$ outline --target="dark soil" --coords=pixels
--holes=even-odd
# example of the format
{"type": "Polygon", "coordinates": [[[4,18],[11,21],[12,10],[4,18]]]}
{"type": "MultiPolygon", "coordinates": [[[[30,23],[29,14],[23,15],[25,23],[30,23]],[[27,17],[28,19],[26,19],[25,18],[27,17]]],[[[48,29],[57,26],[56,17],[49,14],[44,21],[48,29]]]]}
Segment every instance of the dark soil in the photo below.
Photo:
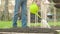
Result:
{"type": "Polygon", "coordinates": [[[27,33],[43,33],[41,32],[45,33],[54,32],[56,31],[54,29],[42,28],[12,28],[8,29],[0,29],[0,32],[16,32],[27,33]]]}
{"type": "Polygon", "coordinates": [[[60,27],[55,26],[55,27],[50,28],[52,29],[46,28],[31,28],[33,27],[29,28],[30,27],[24,28],[16,28],[4,29],[0,29],[0,32],[13,32],[24,33],[52,33],[52,32],[56,34],[59,32],[55,31],[55,30],[59,29],[57,30],[60,30],[60,27]]]}

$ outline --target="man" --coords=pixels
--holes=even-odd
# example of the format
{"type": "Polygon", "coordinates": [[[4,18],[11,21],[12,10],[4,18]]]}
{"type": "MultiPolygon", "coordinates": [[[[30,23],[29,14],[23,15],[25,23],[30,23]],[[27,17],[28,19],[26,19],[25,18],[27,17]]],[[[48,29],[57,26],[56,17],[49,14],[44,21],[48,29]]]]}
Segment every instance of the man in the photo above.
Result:
{"type": "Polygon", "coordinates": [[[13,23],[13,27],[17,27],[17,22],[18,16],[18,12],[20,8],[21,5],[21,7],[22,17],[21,15],[22,19],[22,26],[24,29],[27,25],[27,18],[26,14],[27,10],[26,5],[27,7],[27,0],[15,0],[15,5],[14,14],[13,23]]]}

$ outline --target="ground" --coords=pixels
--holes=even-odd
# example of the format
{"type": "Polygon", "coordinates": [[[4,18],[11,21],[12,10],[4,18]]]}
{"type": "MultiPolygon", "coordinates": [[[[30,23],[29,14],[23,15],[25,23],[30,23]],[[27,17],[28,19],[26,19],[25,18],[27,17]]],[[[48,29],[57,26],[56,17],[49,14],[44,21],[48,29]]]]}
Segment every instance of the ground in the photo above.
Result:
{"type": "MultiPolygon", "coordinates": [[[[0,28],[11,28],[13,23],[11,22],[13,21],[0,21],[0,28]]],[[[53,27],[54,26],[60,26],[60,22],[55,23],[53,22],[49,22],[49,25],[53,27]]],[[[31,22],[30,27],[37,26],[37,27],[41,26],[41,23],[37,23],[37,24],[32,23],[31,22]]],[[[19,20],[17,23],[18,25],[16,26],[21,27],[21,22],[19,20]]]]}
{"type": "MultiPolygon", "coordinates": [[[[0,29],[5,29],[5,28],[12,28],[12,25],[13,24],[12,21],[0,21],[0,29]]],[[[60,30],[60,27],[59,26],[60,26],[60,22],[54,23],[54,22],[49,22],[49,25],[52,26],[53,29],[57,29],[60,30]]],[[[33,26],[41,26],[41,23],[37,23],[37,24],[31,23],[30,27],[33,27],[33,26]]],[[[17,23],[18,24],[18,27],[21,27],[21,22],[19,21],[17,23]]],[[[15,31],[17,31],[16,29],[15,31]]],[[[20,29],[20,28],[19,28],[20,29]]],[[[1,31],[1,30],[0,31],[1,31]]],[[[40,30],[39,30],[40,31],[40,30]]]]}

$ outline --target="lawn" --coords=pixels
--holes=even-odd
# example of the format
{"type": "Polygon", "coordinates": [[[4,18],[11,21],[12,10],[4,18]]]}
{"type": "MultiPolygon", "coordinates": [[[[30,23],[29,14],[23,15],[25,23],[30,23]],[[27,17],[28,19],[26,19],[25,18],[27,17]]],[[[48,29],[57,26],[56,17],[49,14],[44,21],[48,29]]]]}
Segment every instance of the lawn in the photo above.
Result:
{"type": "MultiPolygon", "coordinates": [[[[12,21],[0,21],[0,28],[12,28],[12,23],[13,25],[12,21]]],[[[55,22],[57,23],[51,22],[49,22],[49,25],[52,26],[60,26],[60,22],[55,22]]],[[[41,23],[37,23],[37,24],[32,23],[30,24],[31,28],[33,26],[41,26],[41,23]]],[[[18,25],[16,26],[21,27],[21,22],[18,21],[17,23],[18,25]]]]}
{"type": "MultiPolygon", "coordinates": [[[[11,21],[0,21],[0,28],[12,28],[14,26],[12,24],[14,23],[11,21]]],[[[17,23],[19,28],[20,26],[21,28],[21,22],[18,21],[17,23]]]]}

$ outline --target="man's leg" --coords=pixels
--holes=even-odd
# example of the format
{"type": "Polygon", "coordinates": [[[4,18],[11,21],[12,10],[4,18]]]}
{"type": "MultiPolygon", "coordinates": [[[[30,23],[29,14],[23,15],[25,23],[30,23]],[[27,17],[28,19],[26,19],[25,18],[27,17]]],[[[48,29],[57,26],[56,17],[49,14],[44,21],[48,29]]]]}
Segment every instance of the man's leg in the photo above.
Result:
{"type": "Polygon", "coordinates": [[[27,24],[27,6],[26,8],[27,4],[27,0],[24,0],[21,7],[22,7],[22,27],[25,28],[26,28],[27,24]]]}
{"type": "Polygon", "coordinates": [[[18,12],[20,8],[20,0],[15,0],[15,5],[14,14],[13,23],[13,27],[17,27],[17,22],[18,16],[18,12]]]}

